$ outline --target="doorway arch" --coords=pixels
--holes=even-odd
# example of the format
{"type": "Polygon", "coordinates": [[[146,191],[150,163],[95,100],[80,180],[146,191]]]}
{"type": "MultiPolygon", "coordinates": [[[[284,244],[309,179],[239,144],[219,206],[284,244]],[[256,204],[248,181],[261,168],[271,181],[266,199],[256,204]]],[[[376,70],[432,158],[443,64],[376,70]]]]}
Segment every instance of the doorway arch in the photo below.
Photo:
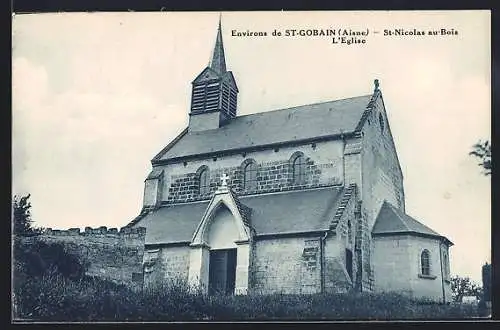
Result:
{"type": "Polygon", "coordinates": [[[190,253],[189,279],[192,284],[199,285],[205,293],[212,293],[214,288],[229,293],[246,294],[248,289],[248,279],[250,259],[250,229],[244,222],[232,193],[228,192],[223,194],[216,194],[209,204],[199,225],[193,236],[190,253]]]}

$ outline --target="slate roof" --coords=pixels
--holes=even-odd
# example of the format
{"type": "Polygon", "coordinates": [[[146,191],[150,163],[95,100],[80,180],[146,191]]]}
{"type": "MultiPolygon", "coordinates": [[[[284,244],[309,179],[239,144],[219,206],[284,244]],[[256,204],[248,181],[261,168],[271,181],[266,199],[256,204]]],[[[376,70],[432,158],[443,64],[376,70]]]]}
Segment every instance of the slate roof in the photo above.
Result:
{"type": "Polygon", "coordinates": [[[183,131],[179,137],[153,158],[153,162],[160,160],[164,160],[201,154],[260,146],[279,143],[283,143],[354,132],[361,120],[362,116],[370,102],[372,95],[362,96],[271,111],[236,117],[220,128],[196,132],[183,131]]]}
{"type": "Polygon", "coordinates": [[[439,238],[447,240],[452,245],[453,243],[446,238],[400,210],[385,200],[378,215],[372,230],[372,234],[375,236],[381,236],[402,233],[417,234],[439,238]]]}
{"type": "Polygon", "coordinates": [[[252,209],[242,203],[236,193],[229,187],[229,191],[233,198],[244,223],[248,226],[250,227],[251,225],[251,217],[252,209]]]}
{"type": "MultiPolygon", "coordinates": [[[[326,188],[268,194],[243,196],[239,197],[240,202],[251,209],[251,225],[257,235],[290,233],[328,230],[342,195],[343,187],[330,187],[326,188]]],[[[193,235],[209,203],[208,201],[197,202],[165,206],[147,215],[138,224],[147,227],[145,244],[158,244],[187,242],[191,241],[193,235]]]]}
{"type": "Polygon", "coordinates": [[[209,63],[210,68],[219,73],[226,73],[226,66],[224,49],[222,37],[221,21],[219,17],[219,22],[216,40],[215,46],[212,55],[211,59],[209,63]]]}

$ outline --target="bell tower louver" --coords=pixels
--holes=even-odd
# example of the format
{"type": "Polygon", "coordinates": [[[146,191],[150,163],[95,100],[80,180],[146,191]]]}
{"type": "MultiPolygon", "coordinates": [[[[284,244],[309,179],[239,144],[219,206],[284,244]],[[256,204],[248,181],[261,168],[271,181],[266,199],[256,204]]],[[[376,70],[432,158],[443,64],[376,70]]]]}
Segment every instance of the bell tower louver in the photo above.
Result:
{"type": "Polygon", "coordinates": [[[237,116],[237,99],[238,89],[233,75],[231,71],[227,71],[223,44],[221,22],[220,17],[215,45],[208,65],[195,79],[192,83],[192,87],[191,104],[189,126],[189,131],[199,131],[218,128],[233,118],[237,116]]]}

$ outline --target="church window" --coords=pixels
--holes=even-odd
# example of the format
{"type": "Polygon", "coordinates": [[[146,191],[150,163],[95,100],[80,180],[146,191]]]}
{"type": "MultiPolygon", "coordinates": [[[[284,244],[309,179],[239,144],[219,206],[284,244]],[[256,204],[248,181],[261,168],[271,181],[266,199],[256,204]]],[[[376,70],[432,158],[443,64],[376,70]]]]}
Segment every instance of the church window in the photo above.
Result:
{"type": "Polygon", "coordinates": [[[204,195],[209,193],[210,189],[209,178],[209,172],[208,168],[204,167],[199,173],[199,191],[200,195],[204,195]]]}
{"type": "Polygon", "coordinates": [[[305,180],[305,173],[306,163],[305,158],[303,155],[299,155],[294,159],[293,164],[293,172],[292,170],[293,176],[293,182],[296,183],[303,183],[305,180]]]}
{"type": "Polygon", "coordinates": [[[258,168],[256,163],[252,161],[245,165],[244,170],[244,189],[247,190],[255,190],[257,187],[257,170],[258,168]]]}
{"type": "Polygon", "coordinates": [[[424,275],[430,275],[430,254],[428,250],[423,250],[421,254],[421,274],[424,275]]]}

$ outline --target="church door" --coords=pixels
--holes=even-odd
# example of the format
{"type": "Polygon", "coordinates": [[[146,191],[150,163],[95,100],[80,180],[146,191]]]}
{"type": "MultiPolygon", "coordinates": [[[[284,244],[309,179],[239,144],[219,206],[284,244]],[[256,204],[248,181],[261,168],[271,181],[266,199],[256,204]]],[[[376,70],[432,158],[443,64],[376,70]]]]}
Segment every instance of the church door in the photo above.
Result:
{"type": "Polygon", "coordinates": [[[209,294],[219,293],[228,294],[233,294],[235,286],[236,264],[237,249],[226,249],[222,250],[210,250],[209,279],[209,294]]]}

